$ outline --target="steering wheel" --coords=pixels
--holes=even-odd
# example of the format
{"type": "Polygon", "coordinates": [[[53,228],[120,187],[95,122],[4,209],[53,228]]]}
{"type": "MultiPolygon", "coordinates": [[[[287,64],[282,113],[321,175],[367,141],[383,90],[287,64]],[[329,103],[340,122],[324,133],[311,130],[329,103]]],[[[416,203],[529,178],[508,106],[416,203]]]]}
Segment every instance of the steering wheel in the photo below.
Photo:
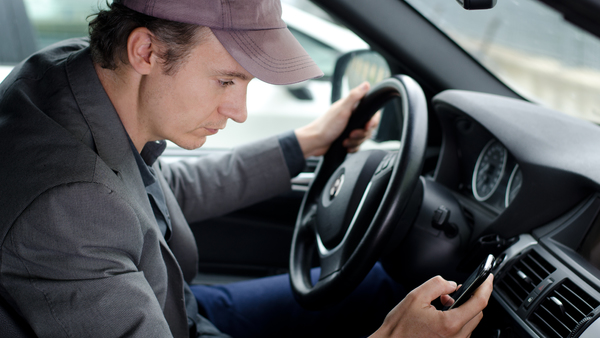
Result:
{"type": "Polygon", "coordinates": [[[396,75],[375,85],[359,103],[342,135],[334,142],[317,167],[316,176],[302,202],[297,219],[292,242],[290,258],[290,278],[293,292],[298,302],[307,309],[318,310],[336,303],[348,295],[357,287],[380,257],[390,237],[400,234],[400,239],[408,233],[408,228],[395,231],[419,179],[426,147],[428,123],[426,98],[421,88],[410,76],[396,75]],[[400,98],[402,107],[398,117],[402,131],[400,148],[397,153],[378,150],[361,151],[348,157],[342,143],[353,129],[364,128],[367,121],[387,102],[393,98],[400,98]],[[321,269],[319,281],[314,285],[311,281],[310,270],[317,260],[321,269]],[[315,256],[315,250],[318,254],[318,261],[315,256]]]}

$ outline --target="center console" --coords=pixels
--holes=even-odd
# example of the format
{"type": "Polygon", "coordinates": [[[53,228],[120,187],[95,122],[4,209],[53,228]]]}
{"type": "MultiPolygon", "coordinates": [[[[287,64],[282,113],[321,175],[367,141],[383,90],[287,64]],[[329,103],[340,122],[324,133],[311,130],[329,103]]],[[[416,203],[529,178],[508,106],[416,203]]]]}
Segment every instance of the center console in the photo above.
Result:
{"type": "MultiPolygon", "coordinates": [[[[504,309],[503,325],[499,325],[493,330],[495,337],[582,337],[586,338],[600,337],[600,297],[600,196],[594,195],[572,211],[548,225],[534,231],[531,235],[527,234],[519,236],[518,240],[498,257],[493,270],[495,278],[492,305],[504,309]]],[[[486,318],[486,326],[491,327],[495,326],[486,318]]]]}

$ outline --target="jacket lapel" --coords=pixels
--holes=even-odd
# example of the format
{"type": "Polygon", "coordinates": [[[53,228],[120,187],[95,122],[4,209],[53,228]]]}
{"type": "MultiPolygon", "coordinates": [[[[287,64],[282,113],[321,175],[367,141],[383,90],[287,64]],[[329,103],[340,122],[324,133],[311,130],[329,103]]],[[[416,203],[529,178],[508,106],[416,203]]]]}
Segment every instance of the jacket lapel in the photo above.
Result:
{"type": "MultiPolygon", "coordinates": [[[[91,59],[89,48],[85,48],[81,51],[72,55],[67,63],[67,76],[76,101],[90,129],[95,145],[98,156],[113,170],[124,187],[129,192],[129,196],[143,211],[144,218],[160,233],[137,165],[135,161],[126,131],[116,111],[98,78],[91,59]]],[[[168,294],[166,300],[164,312],[175,336],[187,334],[187,318],[183,301],[183,277],[177,260],[162,236],[158,236],[160,242],[162,255],[168,270],[169,278],[168,294]]]]}
{"type": "Polygon", "coordinates": [[[72,55],[66,66],[68,79],[76,101],[90,129],[96,148],[97,154],[115,173],[130,193],[130,195],[148,216],[153,214],[142,179],[130,147],[126,131],[113,105],[101,84],[92,63],[88,47],[79,52],[72,55]]]}

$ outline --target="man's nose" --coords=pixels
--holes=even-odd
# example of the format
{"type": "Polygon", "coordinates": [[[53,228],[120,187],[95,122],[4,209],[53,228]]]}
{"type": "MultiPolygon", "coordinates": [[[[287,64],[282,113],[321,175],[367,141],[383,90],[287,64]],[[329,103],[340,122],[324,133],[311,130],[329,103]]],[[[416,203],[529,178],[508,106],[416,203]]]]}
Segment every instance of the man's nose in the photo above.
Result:
{"type": "Polygon", "coordinates": [[[245,87],[243,90],[237,91],[233,93],[224,99],[219,109],[219,113],[231,119],[236,122],[241,123],[245,122],[247,118],[246,93],[245,87]]]}

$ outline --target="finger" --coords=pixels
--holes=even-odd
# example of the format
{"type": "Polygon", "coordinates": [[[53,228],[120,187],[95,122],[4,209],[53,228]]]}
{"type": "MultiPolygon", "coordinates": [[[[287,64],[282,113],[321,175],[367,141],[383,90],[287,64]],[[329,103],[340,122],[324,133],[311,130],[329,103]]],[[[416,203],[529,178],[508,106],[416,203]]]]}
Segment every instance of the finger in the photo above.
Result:
{"type": "Polygon", "coordinates": [[[451,306],[455,301],[453,298],[448,295],[442,295],[440,298],[440,302],[445,306],[451,306]]]}
{"type": "Polygon", "coordinates": [[[365,138],[370,137],[370,135],[375,128],[379,125],[380,115],[381,114],[377,113],[368,121],[364,128],[365,129],[356,129],[354,130],[350,133],[349,138],[365,138]]]}
{"type": "Polygon", "coordinates": [[[379,125],[380,115],[379,113],[376,113],[367,123],[364,128],[365,129],[355,129],[349,134],[349,138],[354,139],[365,139],[370,137],[374,129],[379,125]]]}
{"type": "Polygon", "coordinates": [[[351,139],[361,139],[366,138],[369,133],[363,129],[357,129],[355,130],[354,130],[350,133],[348,138],[351,139]]]}
{"type": "Polygon", "coordinates": [[[443,295],[446,295],[456,290],[457,286],[455,282],[451,281],[447,281],[440,276],[436,276],[427,281],[420,286],[415,289],[424,299],[426,301],[429,303],[443,295]]]}
{"type": "Polygon", "coordinates": [[[493,288],[493,281],[494,277],[491,273],[487,278],[478,288],[473,295],[472,299],[473,298],[483,299],[486,300],[486,304],[487,306],[487,301],[491,295],[493,288]]]}
{"type": "MultiPolygon", "coordinates": [[[[447,295],[442,295],[440,298],[441,301],[444,306],[448,306],[452,305],[455,301],[451,296],[447,295]]],[[[458,291],[462,286],[462,284],[459,284],[455,291],[458,291]]]]}
{"type": "Polygon", "coordinates": [[[349,147],[358,146],[368,139],[367,135],[364,135],[366,136],[356,138],[352,138],[350,137],[344,140],[343,145],[345,147],[349,147]]]}
{"type": "Polygon", "coordinates": [[[344,147],[346,147],[346,151],[350,152],[351,149],[359,149],[361,145],[361,142],[349,142],[345,144],[344,147]]]}
{"type": "Polygon", "coordinates": [[[365,126],[365,129],[368,130],[372,130],[376,128],[379,125],[381,117],[381,110],[376,113],[373,116],[367,123],[365,126]]]}
{"type": "Polygon", "coordinates": [[[353,147],[351,148],[347,148],[347,152],[350,153],[355,153],[361,148],[357,147],[353,147]]]}
{"type": "Polygon", "coordinates": [[[362,144],[367,138],[365,137],[361,138],[347,138],[345,141],[345,145],[348,146],[354,146],[362,144]]]}
{"type": "Polygon", "coordinates": [[[344,105],[350,106],[354,111],[354,109],[358,105],[358,101],[360,101],[365,95],[368,91],[370,87],[369,83],[367,82],[363,82],[362,84],[358,86],[351,90],[349,94],[344,100],[344,105]]]}
{"type": "Polygon", "coordinates": [[[459,307],[449,311],[450,312],[454,312],[458,316],[464,318],[472,318],[480,312],[486,307],[493,288],[493,276],[491,273],[488,277],[475,292],[472,297],[459,307]]]}

